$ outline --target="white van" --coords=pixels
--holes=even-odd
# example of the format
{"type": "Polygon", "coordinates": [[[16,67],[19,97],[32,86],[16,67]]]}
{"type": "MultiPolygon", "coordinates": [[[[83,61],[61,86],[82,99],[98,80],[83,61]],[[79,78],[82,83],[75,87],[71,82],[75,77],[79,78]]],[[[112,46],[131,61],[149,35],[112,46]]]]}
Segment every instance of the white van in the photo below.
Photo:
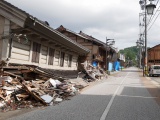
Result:
{"type": "Polygon", "coordinates": [[[160,76],[160,65],[151,65],[150,69],[149,70],[149,76],[154,76],[155,75],[160,76]]]}

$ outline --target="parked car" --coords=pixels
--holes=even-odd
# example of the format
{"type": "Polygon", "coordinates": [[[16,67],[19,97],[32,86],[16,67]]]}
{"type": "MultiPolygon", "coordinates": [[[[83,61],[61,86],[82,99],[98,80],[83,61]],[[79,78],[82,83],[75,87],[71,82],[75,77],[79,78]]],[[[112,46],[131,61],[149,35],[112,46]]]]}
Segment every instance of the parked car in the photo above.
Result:
{"type": "Polygon", "coordinates": [[[160,76],[160,65],[151,65],[151,67],[149,69],[149,76],[156,76],[154,75],[160,76]]]}

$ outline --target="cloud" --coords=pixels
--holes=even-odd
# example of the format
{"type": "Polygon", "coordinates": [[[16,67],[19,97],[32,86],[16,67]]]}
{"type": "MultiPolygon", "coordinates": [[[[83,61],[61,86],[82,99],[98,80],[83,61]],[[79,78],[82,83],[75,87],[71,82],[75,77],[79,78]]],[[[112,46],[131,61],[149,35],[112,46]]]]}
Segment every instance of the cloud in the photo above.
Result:
{"type": "MultiPolygon", "coordinates": [[[[54,28],[56,28],[62,25],[67,28],[73,31],[77,32],[82,31],[104,42],[105,42],[106,37],[110,38],[114,38],[116,42],[116,46],[120,49],[127,47],[134,46],[136,45],[136,42],[139,37],[139,14],[140,10],[139,1],[131,0],[109,0],[111,1],[105,0],[31,0],[6,0],[11,3],[32,15],[40,19],[41,20],[48,21],[50,25],[54,28]]],[[[160,36],[157,29],[160,29],[159,25],[157,25],[157,21],[149,32],[148,35],[149,40],[150,39],[154,39],[154,43],[148,40],[148,45],[153,46],[153,45],[158,43],[158,36],[160,39],[160,36]]]]}

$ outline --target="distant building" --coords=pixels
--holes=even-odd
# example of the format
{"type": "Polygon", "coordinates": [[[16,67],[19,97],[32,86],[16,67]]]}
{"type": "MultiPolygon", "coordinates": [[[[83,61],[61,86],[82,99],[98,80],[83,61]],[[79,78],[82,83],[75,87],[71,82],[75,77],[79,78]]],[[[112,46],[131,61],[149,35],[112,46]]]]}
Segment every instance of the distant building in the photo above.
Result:
{"type": "Polygon", "coordinates": [[[119,56],[120,66],[122,67],[126,67],[125,60],[125,55],[120,53],[119,56]]]}
{"type": "Polygon", "coordinates": [[[148,63],[149,67],[151,65],[160,65],[160,44],[158,45],[157,45],[149,49],[148,50],[148,63]]]}
{"type": "Polygon", "coordinates": [[[120,53],[119,58],[121,61],[125,62],[125,55],[120,53]]]}

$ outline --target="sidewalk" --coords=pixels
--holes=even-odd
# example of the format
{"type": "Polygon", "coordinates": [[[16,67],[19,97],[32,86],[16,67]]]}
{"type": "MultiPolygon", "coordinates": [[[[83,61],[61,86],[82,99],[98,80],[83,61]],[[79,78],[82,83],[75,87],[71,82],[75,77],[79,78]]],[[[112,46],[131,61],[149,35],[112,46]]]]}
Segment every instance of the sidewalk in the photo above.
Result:
{"type": "Polygon", "coordinates": [[[155,85],[156,87],[160,88],[160,82],[157,81],[152,79],[149,77],[144,77],[148,80],[152,82],[151,83],[155,85]]]}
{"type": "MultiPolygon", "coordinates": [[[[160,88],[160,78],[159,80],[155,80],[150,77],[146,76],[147,77],[143,76],[145,78],[151,82],[153,84],[159,88],[160,88]]],[[[139,69],[142,73],[143,75],[143,69],[139,69]]]]}

